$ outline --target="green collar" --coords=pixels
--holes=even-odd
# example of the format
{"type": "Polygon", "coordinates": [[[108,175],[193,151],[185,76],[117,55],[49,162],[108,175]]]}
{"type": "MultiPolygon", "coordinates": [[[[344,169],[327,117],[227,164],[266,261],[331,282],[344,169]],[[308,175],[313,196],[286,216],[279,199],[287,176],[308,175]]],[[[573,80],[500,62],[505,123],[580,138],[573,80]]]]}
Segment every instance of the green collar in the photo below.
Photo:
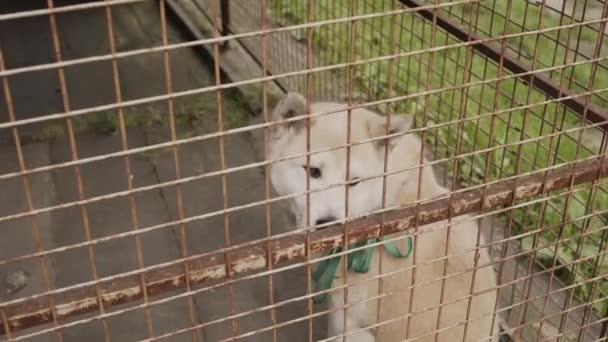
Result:
{"type": "MultiPolygon", "coordinates": [[[[322,260],[313,275],[314,288],[314,292],[326,290],[330,288],[337,271],[340,259],[340,256],[322,260]]],[[[361,249],[348,254],[347,263],[348,261],[348,269],[358,273],[366,273],[368,272],[372,257],[373,247],[361,249]]],[[[405,259],[409,257],[413,248],[412,240],[409,236],[407,239],[407,249],[405,253],[401,253],[397,246],[392,242],[386,242],[383,246],[392,257],[405,259]]],[[[355,248],[370,245],[380,240],[378,239],[371,239],[366,241],[353,244],[348,248],[355,248]]],[[[326,297],[327,291],[314,297],[313,300],[316,303],[323,303],[326,297]]],[[[336,254],[341,252],[343,248],[339,247],[331,250],[328,255],[336,254]]]]}

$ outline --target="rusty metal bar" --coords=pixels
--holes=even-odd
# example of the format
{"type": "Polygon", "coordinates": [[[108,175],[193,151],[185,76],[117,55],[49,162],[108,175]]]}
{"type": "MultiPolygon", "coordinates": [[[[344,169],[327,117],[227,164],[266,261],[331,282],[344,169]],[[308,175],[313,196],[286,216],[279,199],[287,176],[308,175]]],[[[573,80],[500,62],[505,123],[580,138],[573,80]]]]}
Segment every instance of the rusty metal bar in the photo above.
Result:
{"type": "MultiPolygon", "coordinates": [[[[63,59],[57,19],[55,14],[49,14],[49,23],[55,60],[60,63],[63,59]]],[[[64,112],[69,113],[72,107],[67,84],[66,73],[64,67],[57,69],[57,76],[60,87],[61,101],[64,112]]],[[[79,154],[74,125],[72,118],[65,118],[65,122],[67,133],[71,158],[74,161],[79,159],[79,154]]],[[[79,205],[85,237],[87,242],[91,242],[92,236],[91,225],[89,217],[89,212],[86,204],[79,205]]],[[[97,267],[97,258],[94,246],[91,245],[87,247],[89,265],[92,278],[97,282],[99,278],[99,273],[97,267]]],[[[78,197],[81,201],[85,199],[85,188],[80,166],[76,165],[73,169],[78,197]]],[[[96,283],[94,287],[95,296],[94,297],[99,304],[97,310],[101,316],[105,313],[105,305],[101,297],[101,291],[100,284],[96,283]]],[[[111,341],[109,328],[105,317],[101,322],[105,342],[111,341]]],[[[52,10],[55,7],[54,0],[47,0],[47,7],[52,10]]]]}
{"type": "MultiPolygon", "coordinates": [[[[166,94],[173,94],[173,78],[171,72],[169,51],[165,50],[163,53],[163,61],[165,81],[165,88],[166,94]]],[[[177,131],[176,127],[174,99],[170,98],[167,101],[167,109],[169,113],[169,131],[172,143],[177,140],[177,131]]],[[[162,45],[168,45],[167,18],[166,4],[164,0],[160,0],[159,4],[161,27],[161,33],[162,45]]],[[[186,231],[185,224],[182,222],[179,226],[179,236],[180,254],[183,259],[188,255],[186,231]]],[[[174,145],[171,150],[173,159],[173,172],[176,180],[181,178],[179,150],[174,145]]],[[[175,190],[178,216],[181,221],[185,218],[184,214],[182,190],[181,186],[176,186],[175,190]]],[[[196,307],[193,296],[188,296],[187,300],[188,304],[188,314],[191,326],[195,324],[197,315],[196,307]]],[[[184,270],[185,278],[185,287],[188,292],[191,292],[192,286],[192,282],[189,277],[191,274],[188,263],[184,262],[181,266],[184,270]]],[[[199,333],[196,329],[191,331],[193,342],[197,341],[199,333]]]]}
{"type": "MultiPolygon", "coordinates": [[[[549,192],[592,181],[608,176],[608,159],[597,159],[563,166],[547,172],[522,177],[516,180],[506,180],[490,185],[484,189],[476,189],[456,194],[451,198],[442,198],[349,222],[348,244],[413,228],[417,224],[424,225],[466,214],[494,209],[512,203],[512,201],[525,199],[549,192]]],[[[234,278],[244,273],[266,268],[269,262],[274,265],[291,261],[306,256],[307,249],[314,253],[326,251],[343,245],[344,241],[343,225],[339,224],[310,233],[310,245],[306,243],[306,233],[275,240],[270,243],[270,258],[268,258],[268,242],[265,241],[255,245],[228,252],[231,265],[226,265],[224,252],[219,250],[216,254],[189,261],[189,281],[193,285],[224,278],[234,278]]],[[[55,310],[59,320],[99,310],[99,305],[96,289],[101,292],[100,297],[104,308],[139,300],[143,295],[140,274],[113,281],[66,292],[56,297],[55,310]]],[[[5,334],[7,325],[11,332],[18,331],[41,324],[52,322],[53,318],[52,312],[45,300],[33,300],[2,308],[8,318],[4,326],[0,326],[0,334],[5,334]]],[[[186,278],[183,265],[174,265],[144,273],[147,295],[152,296],[186,287],[186,278]]]]}
{"type": "MultiPolygon", "coordinates": [[[[518,77],[525,83],[536,88],[544,93],[548,96],[555,99],[575,95],[575,92],[569,89],[561,87],[548,77],[541,74],[531,74],[532,68],[519,60],[507,51],[502,52],[500,48],[482,40],[484,39],[474,33],[465,31],[464,29],[444,16],[436,13],[431,9],[421,8],[424,6],[416,0],[398,0],[403,4],[413,9],[417,8],[420,15],[427,20],[431,21],[435,20],[437,25],[448,32],[455,37],[464,42],[475,42],[472,46],[475,50],[498,63],[502,63],[504,68],[515,74],[526,73],[518,77]]],[[[591,122],[596,123],[607,123],[597,127],[608,131],[608,112],[604,109],[599,107],[584,99],[577,97],[572,97],[559,102],[580,116],[585,117],[591,122]]]]}

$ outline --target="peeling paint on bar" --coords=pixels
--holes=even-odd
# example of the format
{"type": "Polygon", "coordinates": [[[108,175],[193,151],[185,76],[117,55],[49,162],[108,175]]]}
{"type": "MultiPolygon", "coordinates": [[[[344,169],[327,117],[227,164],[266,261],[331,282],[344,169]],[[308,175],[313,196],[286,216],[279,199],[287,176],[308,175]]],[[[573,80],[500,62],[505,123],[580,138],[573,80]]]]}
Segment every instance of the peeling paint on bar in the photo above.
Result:
{"type": "MultiPolygon", "coordinates": [[[[555,169],[546,173],[523,176],[516,181],[508,180],[498,182],[481,189],[476,189],[454,194],[451,203],[449,198],[438,199],[352,221],[346,224],[349,242],[356,242],[383,235],[414,228],[417,214],[419,224],[424,225],[445,220],[449,217],[451,211],[452,217],[476,212],[481,209],[490,210],[510,203],[513,195],[516,200],[527,199],[546,192],[567,188],[572,180],[575,185],[593,181],[608,176],[608,159],[599,157],[598,159],[570,164],[555,169]]],[[[268,257],[266,248],[268,243],[264,241],[253,246],[239,249],[229,252],[232,274],[228,277],[223,252],[189,261],[191,283],[195,285],[266,268],[268,257]]],[[[35,299],[8,307],[0,307],[7,314],[10,331],[16,331],[51,322],[52,316],[47,302],[42,299],[35,299]]],[[[55,295],[58,320],[82,314],[97,311],[99,307],[95,293],[95,286],[66,292],[55,295]]],[[[139,274],[99,284],[105,307],[136,301],[142,297],[142,292],[138,282],[139,274]]],[[[186,287],[185,276],[181,265],[171,265],[144,273],[147,292],[151,296],[186,287]]],[[[273,265],[295,260],[304,257],[307,251],[305,233],[271,241],[271,261],[273,265]]],[[[343,245],[345,226],[339,224],[310,233],[310,252],[323,252],[343,245]]],[[[5,333],[5,326],[0,324],[0,335],[5,333]]]]}
{"type": "MultiPolygon", "coordinates": [[[[56,313],[58,317],[65,317],[69,316],[71,312],[75,310],[78,311],[86,311],[92,307],[96,307],[97,303],[97,298],[87,298],[80,301],[63,304],[56,305],[56,313]]],[[[123,294],[118,297],[128,297],[129,292],[133,289],[125,289],[123,294]]],[[[110,294],[104,294],[104,300],[107,298],[111,300],[114,297],[110,294]]]]}
{"type": "Polygon", "coordinates": [[[305,243],[296,243],[286,248],[273,251],[272,261],[274,265],[275,264],[280,262],[284,260],[289,260],[295,257],[304,257],[306,253],[306,247],[305,243]]]}

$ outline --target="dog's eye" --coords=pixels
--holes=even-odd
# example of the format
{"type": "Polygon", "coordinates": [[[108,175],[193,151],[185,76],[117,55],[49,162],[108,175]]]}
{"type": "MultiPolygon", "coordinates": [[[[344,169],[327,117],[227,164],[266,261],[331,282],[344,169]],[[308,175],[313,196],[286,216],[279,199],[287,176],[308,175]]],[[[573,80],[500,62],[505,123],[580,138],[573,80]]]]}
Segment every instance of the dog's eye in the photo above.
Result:
{"type": "Polygon", "coordinates": [[[316,179],[320,178],[322,173],[321,172],[320,168],[314,167],[307,168],[304,164],[303,167],[306,171],[307,169],[310,176],[311,177],[316,179]]]}
{"type": "Polygon", "coordinates": [[[349,184],[350,187],[356,186],[360,181],[358,177],[353,177],[355,178],[352,178],[349,184]]]}

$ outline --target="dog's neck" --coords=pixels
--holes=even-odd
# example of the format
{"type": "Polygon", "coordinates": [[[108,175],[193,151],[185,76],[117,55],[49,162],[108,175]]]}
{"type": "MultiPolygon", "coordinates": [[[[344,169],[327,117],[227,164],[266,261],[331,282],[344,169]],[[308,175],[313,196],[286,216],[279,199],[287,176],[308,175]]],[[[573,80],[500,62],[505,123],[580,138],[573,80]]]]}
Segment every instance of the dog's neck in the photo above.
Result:
{"type": "Polygon", "coordinates": [[[420,173],[417,171],[412,173],[400,183],[393,195],[391,206],[405,205],[414,203],[420,200],[425,200],[440,196],[449,192],[449,191],[438,183],[433,171],[432,166],[422,167],[422,177],[419,177],[420,173]]]}

